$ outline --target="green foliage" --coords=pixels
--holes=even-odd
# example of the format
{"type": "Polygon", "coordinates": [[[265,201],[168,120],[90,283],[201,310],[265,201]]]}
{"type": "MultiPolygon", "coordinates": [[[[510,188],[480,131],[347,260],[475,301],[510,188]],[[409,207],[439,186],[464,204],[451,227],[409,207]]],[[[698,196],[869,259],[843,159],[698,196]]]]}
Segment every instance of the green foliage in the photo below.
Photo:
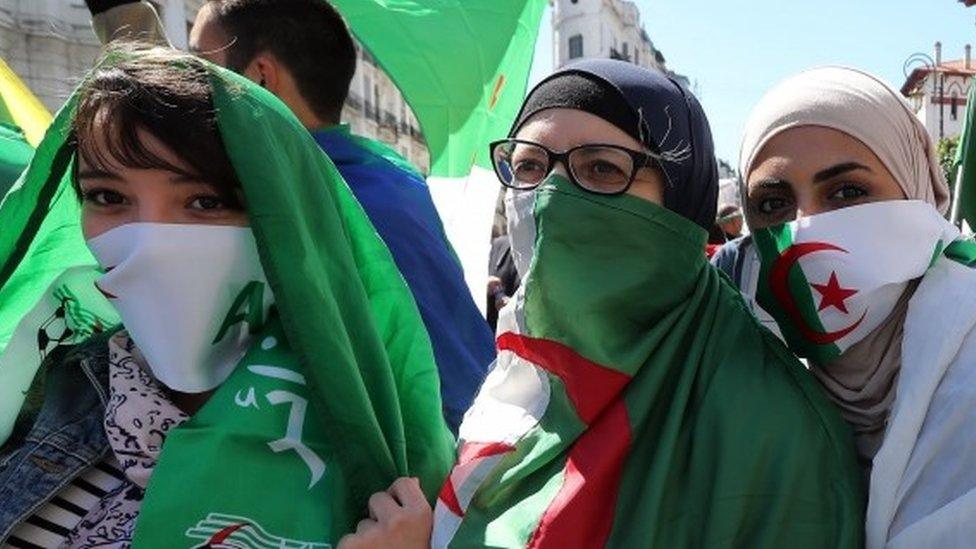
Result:
{"type": "Polygon", "coordinates": [[[955,136],[941,139],[937,145],[937,155],[947,181],[951,187],[954,187],[954,181],[955,175],[952,168],[956,155],[957,150],[960,140],[960,136],[955,136]]]}

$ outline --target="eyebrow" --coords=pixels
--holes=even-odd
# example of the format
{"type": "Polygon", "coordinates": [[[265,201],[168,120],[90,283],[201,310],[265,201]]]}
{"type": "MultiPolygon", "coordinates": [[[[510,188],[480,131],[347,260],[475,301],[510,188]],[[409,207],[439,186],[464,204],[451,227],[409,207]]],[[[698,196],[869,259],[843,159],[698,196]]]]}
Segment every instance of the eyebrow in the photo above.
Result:
{"type": "MultiPolygon", "coordinates": [[[[86,179],[106,179],[118,181],[125,181],[122,177],[115,173],[101,169],[90,168],[79,172],[78,177],[79,180],[86,179]]],[[[213,185],[203,180],[200,176],[190,173],[186,173],[174,172],[174,175],[169,178],[170,183],[177,184],[194,184],[213,185]]]]}
{"type": "Polygon", "coordinates": [[[791,187],[790,183],[784,180],[770,177],[760,180],[748,186],[751,188],[772,189],[788,189],[791,187]]]}
{"type": "Polygon", "coordinates": [[[820,171],[814,175],[813,180],[816,183],[822,182],[852,171],[861,170],[872,172],[872,171],[868,166],[855,162],[845,162],[820,171]]]}
{"type": "Polygon", "coordinates": [[[97,169],[86,169],[78,173],[78,179],[109,179],[122,181],[122,179],[119,175],[105,170],[97,169]]]}

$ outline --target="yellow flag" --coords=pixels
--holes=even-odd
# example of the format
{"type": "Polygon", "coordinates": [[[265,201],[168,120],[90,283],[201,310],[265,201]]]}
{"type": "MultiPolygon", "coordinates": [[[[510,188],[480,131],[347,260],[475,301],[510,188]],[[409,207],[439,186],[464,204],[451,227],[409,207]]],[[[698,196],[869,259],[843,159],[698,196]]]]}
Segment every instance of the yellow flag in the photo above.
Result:
{"type": "Polygon", "coordinates": [[[37,146],[52,120],[51,114],[39,100],[16,75],[4,61],[0,58],[0,122],[15,125],[22,129],[27,140],[32,146],[37,146]]]}

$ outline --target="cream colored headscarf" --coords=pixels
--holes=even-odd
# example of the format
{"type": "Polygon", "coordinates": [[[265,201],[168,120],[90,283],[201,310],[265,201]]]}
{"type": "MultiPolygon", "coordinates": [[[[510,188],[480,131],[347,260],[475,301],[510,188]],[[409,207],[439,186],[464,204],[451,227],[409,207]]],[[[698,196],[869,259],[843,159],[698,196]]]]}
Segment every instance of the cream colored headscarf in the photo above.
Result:
{"type": "Polygon", "coordinates": [[[740,172],[743,180],[747,179],[757,155],[771,138],[786,130],[802,126],[821,126],[841,131],[857,139],[871,149],[891,173],[909,199],[923,200],[934,205],[944,215],[949,208],[949,191],[937,159],[935,148],[923,125],[900,94],[880,79],[859,70],[840,67],[824,67],[803,72],[788,79],[770,90],[753,111],[747,123],[740,154],[740,172]]]}
{"type": "MultiPolygon", "coordinates": [[[[949,205],[949,193],[931,141],[923,125],[900,94],[876,77],[858,70],[838,67],[826,67],[807,71],[787,79],[768,92],[750,116],[743,140],[740,162],[745,202],[745,182],[761,149],[776,135],[789,129],[804,126],[821,126],[841,131],[857,139],[870,148],[891,173],[908,198],[927,201],[945,215],[949,205]]],[[[812,371],[853,429],[857,449],[866,477],[870,474],[872,460],[882,442],[889,412],[894,401],[901,360],[903,326],[911,296],[917,284],[913,283],[902,297],[892,314],[882,325],[829,364],[812,364],[812,371]]]]}

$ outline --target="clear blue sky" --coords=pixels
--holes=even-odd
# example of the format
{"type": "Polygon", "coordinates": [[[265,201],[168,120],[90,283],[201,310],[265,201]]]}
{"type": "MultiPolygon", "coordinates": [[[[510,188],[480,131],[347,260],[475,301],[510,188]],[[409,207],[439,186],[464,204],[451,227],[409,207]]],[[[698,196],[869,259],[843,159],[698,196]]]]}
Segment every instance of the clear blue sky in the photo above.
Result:
{"type": "MultiPolygon", "coordinates": [[[[933,55],[936,40],[943,42],[943,59],[962,59],[965,43],[976,44],[976,7],[967,8],[955,0],[825,0],[805,2],[778,0],[758,0],[732,2],[716,0],[637,0],[645,27],[656,47],[663,52],[671,69],[689,76],[696,84],[713,129],[718,156],[736,165],[742,128],[750,111],[766,90],[787,76],[810,67],[827,64],[841,64],[857,67],[876,74],[898,88],[904,82],[903,63],[910,54],[920,51],[933,55]]],[[[548,11],[544,17],[530,82],[534,83],[552,70],[551,25],[548,11]]]]}

